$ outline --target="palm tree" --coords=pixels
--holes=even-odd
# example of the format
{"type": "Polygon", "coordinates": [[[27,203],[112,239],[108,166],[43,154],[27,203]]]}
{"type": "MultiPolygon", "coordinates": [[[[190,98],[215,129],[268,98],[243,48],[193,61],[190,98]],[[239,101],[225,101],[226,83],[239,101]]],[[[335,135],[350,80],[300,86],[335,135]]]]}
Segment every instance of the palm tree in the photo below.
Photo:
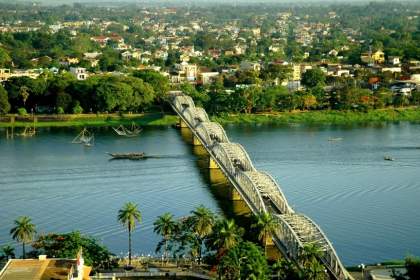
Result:
{"type": "Polygon", "coordinates": [[[132,202],[127,202],[118,212],[118,220],[122,225],[127,227],[128,231],[129,239],[129,266],[131,266],[131,255],[132,251],[131,240],[131,234],[133,230],[134,230],[136,226],[136,222],[141,223],[141,219],[142,219],[141,213],[138,209],[138,205],[132,202]]]}
{"type": "Polygon", "coordinates": [[[318,245],[312,243],[308,243],[310,244],[305,244],[298,258],[298,260],[302,267],[305,279],[312,280],[322,280],[326,279],[325,267],[320,263],[318,259],[322,256],[323,252],[318,245]]]}
{"type": "Polygon", "coordinates": [[[32,223],[30,218],[26,216],[23,216],[18,218],[18,219],[14,221],[15,227],[14,227],[10,230],[10,234],[11,234],[13,239],[19,242],[22,242],[22,251],[23,259],[25,259],[25,244],[28,243],[32,242],[34,237],[36,233],[35,225],[32,223]]]}
{"type": "Polygon", "coordinates": [[[11,258],[15,258],[15,254],[14,252],[15,248],[9,245],[6,245],[1,248],[1,250],[3,255],[8,261],[11,258]]]}
{"type": "Polygon", "coordinates": [[[213,244],[218,249],[219,255],[228,250],[236,246],[240,241],[243,234],[243,229],[238,227],[233,220],[222,219],[224,220],[219,221],[216,228],[214,235],[213,244]]]}
{"type": "Polygon", "coordinates": [[[167,253],[168,247],[168,242],[175,230],[176,230],[177,224],[174,220],[172,214],[168,213],[164,213],[163,215],[159,216],[155,222],[154,223],[154,232],[159,234],[163,236],[164,242],[164,257],[167,261],[168,255],[167,257],[168,251],[167,253]]]}
{"type": "Polygon", "coordinates": [[[190,218],[192,231],[194,234],[198,242],[198,248],[199,264],[201,264],[202,252],[202,248],[204,239],[209,236],[212,232],[215,221],[215,217],[211,210],[201,205],[191,212],[193,216],[190,218]]]}
{"type": "Polygon", "coordinates": [[[272,233],[276,228],[278,225],[278,223],[274,216],[269,213],[261,213],[257,218],[257,219],[256,223],[252,225],[253,228],[257,228],[259,232],[258,235],[258,239],[262,241],[264,245],[265,254],[267,255],[267,243],[269,238],[272,233]]]}

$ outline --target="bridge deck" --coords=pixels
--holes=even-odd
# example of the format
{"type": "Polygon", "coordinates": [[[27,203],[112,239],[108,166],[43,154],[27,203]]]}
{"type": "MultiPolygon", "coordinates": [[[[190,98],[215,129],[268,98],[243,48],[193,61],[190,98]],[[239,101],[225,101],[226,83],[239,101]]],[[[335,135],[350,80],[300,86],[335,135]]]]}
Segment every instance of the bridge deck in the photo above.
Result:
{"type": "Polygon", "coordinates": [[[240,195],[254,214],[271,213],[278,222],[278,226],[273,233],[273,241],[283,254],[288,258],[297,260],[305,245],[315,243],[324,252],[320,260],[329,271],[332,278],[340,280],[353,279],[342,264],[330,242],[317,224],[305,215],[295,212],[290,206],[276,181],[267,173],[258,171],[254,166],[248,154],[240,144],[230,142],[223,128],[218,123],[210,122],[204,108],[196,107],[192,99],[180,91],[170,92],[170,99],[171,105],[184,123],[188,126],[192,133],[200,142],[240,195]]]}

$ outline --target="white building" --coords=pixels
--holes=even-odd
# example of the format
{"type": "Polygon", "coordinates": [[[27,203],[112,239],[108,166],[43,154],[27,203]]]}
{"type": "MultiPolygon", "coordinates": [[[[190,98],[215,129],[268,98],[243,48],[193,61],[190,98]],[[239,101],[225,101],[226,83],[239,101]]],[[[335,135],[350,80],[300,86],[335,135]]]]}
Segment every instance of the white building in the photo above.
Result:
{"type": "Polygon", "coordinates": [[[70,70],[71,73],[75,76],[77,80],[86,80],[88,76],[86,69],[87,68],[77,67],[71,67],[70,70]]]}

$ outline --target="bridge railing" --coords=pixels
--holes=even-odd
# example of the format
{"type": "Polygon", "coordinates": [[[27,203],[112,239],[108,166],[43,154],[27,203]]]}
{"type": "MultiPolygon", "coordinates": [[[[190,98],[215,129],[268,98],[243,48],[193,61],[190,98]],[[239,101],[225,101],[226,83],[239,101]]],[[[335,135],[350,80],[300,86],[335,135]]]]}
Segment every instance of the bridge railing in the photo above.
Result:
{"type": "Polygon", "coordinates": [[[256,189],[260,192],[262,197],[270,200],[280,214],[294,213],[293,209],[289,205],[286,198],[283,194],[280,188],[272,177],[268,173],[264,172],[255,171],[253,172],[245,172],[244,176],[245,175],[248,181],[253,184],[256,189]]]}

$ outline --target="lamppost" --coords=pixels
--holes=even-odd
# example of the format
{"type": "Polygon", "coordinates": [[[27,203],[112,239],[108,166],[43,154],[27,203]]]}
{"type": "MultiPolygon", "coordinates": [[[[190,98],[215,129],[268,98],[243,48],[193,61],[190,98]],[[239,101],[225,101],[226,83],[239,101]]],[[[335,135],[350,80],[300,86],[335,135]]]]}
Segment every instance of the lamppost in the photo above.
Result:
{"type": "Polygon", "coordinates": [[[362,280],[366,279],[365,278],[364,272],[365,266],[363,263],[359,265],[359,268],[361,268],[362,278],[362,280]]]}

